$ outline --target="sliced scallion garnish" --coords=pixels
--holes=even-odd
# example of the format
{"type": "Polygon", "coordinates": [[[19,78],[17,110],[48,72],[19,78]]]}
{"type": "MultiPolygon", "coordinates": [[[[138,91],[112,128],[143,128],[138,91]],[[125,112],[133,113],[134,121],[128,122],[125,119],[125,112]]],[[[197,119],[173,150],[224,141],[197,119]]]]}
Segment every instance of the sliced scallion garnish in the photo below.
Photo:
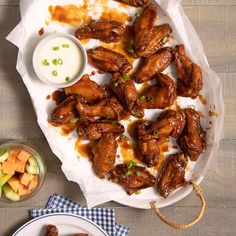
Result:
{"type": "Polygon", "coordinates": [[[53,59],[52,62],[54,65],[58,65],[58,60],[57,59],[53,59]]]}
{"type": "Polygon", "coordinates": [[[132,166],[136,166],[136,163],[133,161],[131,161],[127,163],[128,168],[131,168],[132,166]]]}
{"type": "Polygon", "coordinates": [[[42,64],[45,66],[49,66],[49,63],[47,59],[46,59],[42,61],[42,64]]]}
{"type": "Polygon", "coordinates": [[[127,171],[125,174],[126,178],[127,177],[132,174],[131,171],[127,171]]]}
{"type": "Polygon", "coordinates": [[[123,75],[123,79],[126,81],[130,80],[129,79],[128,75],[125,73],[123,75]]]}
{"type": "Polygon", "coordinates": [[[140,97],[140,100],[145,100],[146,97],[144,95],[140,97]]]}
{"type": "Polygon", "coordinates": [[[136,174],[139,178],[141,175],[141,171],[136,171],[136,174]]]}
{"type": "Polygon", "coordinates": [[[78,118],[74,117],[70,119],[71,124],[72,123],[76,123],[78,120],[78,118]]]}
{"type": "Polygon", "coordinates": [[[57,76],[58,74],[56,70],[53,70],[52,73],[53,76],[57,76]]]}
{"type": "Polygon", "coordinates": [[[60,49],[59,46],[55,46],[54,45],[53,50],[56,51],[60,49]]]}
{"type": "Polygon", "coordinates": [[[59,65],[62,65],[63,64],[63,60],[61,59],[59,59],[57,60],[59,65]]]}
{"type": "Polygon", "coordinates": [[[62,47],[65,48],[69,48],[69,44],[63,44],[62,47]]]}
{"type": "Polygon", "coordinates": [[[70,79],[71,78],[67,76],[65,79],[65,81],[69,81],[70,79]]]}

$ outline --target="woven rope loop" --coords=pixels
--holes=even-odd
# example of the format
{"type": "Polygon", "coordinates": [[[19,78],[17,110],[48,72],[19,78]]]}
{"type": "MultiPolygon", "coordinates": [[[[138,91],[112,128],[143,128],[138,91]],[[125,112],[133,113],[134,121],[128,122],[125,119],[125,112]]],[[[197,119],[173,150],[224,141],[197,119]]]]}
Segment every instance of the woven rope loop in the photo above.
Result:
{"type": "Polygon", "coordinates": [[[194,220],[189,223],[183,224],[178,224],[167,219],[160,211],[155,201],[150,202],[151,207],[155,210],[157,216],[164,222],[168,225],[176,229],[186,229],[191,227],[199,222],[203,216],[205,211],[206,205],[201,188],[198,186],[196,182],[192,181],[190,181],[190,184],[192,184],[197,196],[198,196],[201,201],[201,208],[197,216],[194,220]]]}

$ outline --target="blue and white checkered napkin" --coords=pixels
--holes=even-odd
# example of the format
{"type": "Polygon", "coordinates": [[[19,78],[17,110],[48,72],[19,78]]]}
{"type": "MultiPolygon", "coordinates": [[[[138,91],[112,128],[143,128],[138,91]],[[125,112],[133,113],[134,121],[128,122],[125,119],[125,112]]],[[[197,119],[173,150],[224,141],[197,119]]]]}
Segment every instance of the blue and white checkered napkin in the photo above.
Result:
{"type": "Polygon", "coordinates": [[[82,207],[78,204],[58,194],[54,194],[54,195],[50,197],[46,206],[46,208],[42,209],[32,209],[31,212],[31,216],[34,218],[43,215],[51,213],[69,213],[76,214],[91,220],[105,230],[109,236],[127,236],[128,234],[129,228],[126,227],[115,223],[115,213],[114,209],[104,208],[92,208],[82,207]]]}

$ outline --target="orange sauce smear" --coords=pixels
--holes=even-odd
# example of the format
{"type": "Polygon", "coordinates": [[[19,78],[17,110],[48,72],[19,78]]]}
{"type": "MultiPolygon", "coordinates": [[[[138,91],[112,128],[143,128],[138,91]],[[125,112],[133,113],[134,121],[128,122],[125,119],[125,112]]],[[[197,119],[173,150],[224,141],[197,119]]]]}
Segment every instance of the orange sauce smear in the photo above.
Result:
{"type": "Polygon", "coordinates": [[[76,123],[67,123],[69,124],[64,124],[60,126],[60,133],[62,136],[66,136],[77,128],[78,124],[76,123]]]}
{"type": "Polygon", "coordinates": [[[114,20],[123,24],[125,24],[127,21],[130,22],[132,21],[132,17],[127,14],[123,12],[121,12],[115,9],[107,8],[109,7],[104,7],[104,9],[101,16],[100,15],[100,20],[107,21],[109,21],[114,20]]]}
{"type": "Polygon", "coordinates": [[[207,101],[206,98],[204,98],[200,93],[198,97],[199,99],[203,105],[207,105],[207,101]]]}
{"type": "Polygon", "coordinates": [[[91,39],[81,39],[80,41],[83,45],[87,44],[90,40],[91,39]]]}
{"type": "Polygon", "coordinates": [[[84,144],[82,144],[80,139],[78,139],[75,144],[75,148],[78,153],[84,158],[91,159],[93,155],[92,150],[92,149],[94,145],[94,144],[95,143],[91,142],[84,144]]]}
{"type": "Polygon", "coordinates": [[[218,115],[218,113],[213,111],[209,111],[209,116],[212,117],[213,116],[217,117],[218,115]]]}

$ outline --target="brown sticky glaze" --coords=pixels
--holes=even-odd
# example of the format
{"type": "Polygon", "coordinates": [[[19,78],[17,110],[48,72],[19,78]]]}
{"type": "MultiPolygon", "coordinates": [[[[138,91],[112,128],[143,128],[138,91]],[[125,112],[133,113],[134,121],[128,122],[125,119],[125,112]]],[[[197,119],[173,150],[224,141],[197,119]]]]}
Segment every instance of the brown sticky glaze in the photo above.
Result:
{"type": "Polygon", "coordinates": [[[60,104],[66,97],[65,93],[63,93],[65,92],[61,90],[58,90],[54,91],[51,95],[52,100],[56,102],[56,105],[60,104]]]}
{"type": "Polygon", "coordinates": [[[140,120],[135,120],[133,121],[132,121],[128,124],[127,129],[127,131],[131,137],[135,140],[137,135],[136,126],[137,128],[138,123],[140,123],[140,120]]]}
{"type": "Polygon", "coordinates": [[[90,75],[91,76],[93,76],[97,73],[94,71],[92,71],[90,75]]]}
{"type": "Polygon", "coordinates": [[[44,28],[43,27],[38,31],[38,35],[41,36],[44,34],[44,28]]]}
{"type": "Polygon", "coordinates": [[[199,93],[198,97],[200,101],[203,105],[207,105],[207,101],[205,97],[200,94],[199,93]]]}
{"type": "Polygon", "coordinates": [[[94,147],[95,143],[91,142],[84,144],[80,143],[80,141],[77,143],[76,144],[75,148],[78,153],[84,158],[91,159],[93,157],[92,148],[94,147]]]}
{"type": "Polygon", "coordinates": [[[130,22],[132,21],[132,17],[127,14],[123,12],[121,12],[113,8],[113,9],[106,7],[106,9],[105,7],[101,16],[100,15],[100,20],[107,21],[109,21],[114,20],[123,24],[127,23],[125,22],[130,22]]]}
{"type": "Polygon", "coordinates": [[[209,116],[212,117],[213,116],[217,117],[218,115],[218,113],[213,111],[209,111],[209,116]]]}
{"type": "Polygon", "coordinates": [[[47,100],[51,99],[51,95],[47,95],[46,98],[47,100]]]}
{"type": "Polygon", "coordinates": [[[73,131],[78,127],[78,124],[76,123],[67,123],[69,124],[64,124],[60,126],[60,133],[62,136],[66,136],[73,131]]]}

